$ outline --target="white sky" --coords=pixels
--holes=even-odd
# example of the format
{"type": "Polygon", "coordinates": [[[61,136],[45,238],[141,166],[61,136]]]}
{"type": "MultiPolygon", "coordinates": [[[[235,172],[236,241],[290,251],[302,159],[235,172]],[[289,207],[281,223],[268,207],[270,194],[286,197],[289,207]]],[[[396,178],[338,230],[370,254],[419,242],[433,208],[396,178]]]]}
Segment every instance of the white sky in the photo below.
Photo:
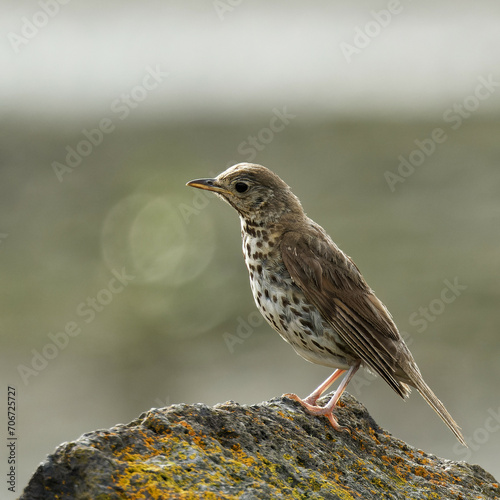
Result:
{"type": "MultiPolygon", "coordinates": [[[[266,2],[245,0],[216,0],[229,7],[220,20],[213,1],[191,3],[150,1],[138,3],[77,1],[41,0],[0,5],[0,60],[3,70],[0,79],[0,113],[4,116],[21,114],[30,117],[66,117],[77,119],[109,110],[112,102],[138,85],[147,73],[147,67],[158,67],[169,74],[140,104],[140,112],[164,118],[192,115],[220,117],[268,111],[274,107],[286,105],[301,113],[319,113],[328,116],[363,115],[421,118],[441,116],[448,106],[462,102],[474,93],[480,76],[500,82],[500,2],[412,2],[408,0],[341,2],[266,2]],[[376,35],[348,61],[342,51],[342,43],[355,47],[354,35],[367,28],[376,35]],[[375,23],[373,11],[387,10],[391,5],[394,11],[385,27],[375,23]],[[25,37],[27,20],[43,24],[31,38],[25,37]],[[52,5],[52,15],[43,14],[43,3],[52,5]]],[[[500,111],[500,87],[479,105],[478,114],[500,111]]]]}

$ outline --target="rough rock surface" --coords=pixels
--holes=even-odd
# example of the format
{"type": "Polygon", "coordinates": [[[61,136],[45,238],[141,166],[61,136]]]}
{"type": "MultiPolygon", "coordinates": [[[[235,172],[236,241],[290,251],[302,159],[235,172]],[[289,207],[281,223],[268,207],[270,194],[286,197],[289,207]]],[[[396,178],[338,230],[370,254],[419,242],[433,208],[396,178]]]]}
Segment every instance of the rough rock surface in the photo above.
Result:
{"type": "Polygon", "coordinates": [[[411,447],[380,428],[361,405],[350,395],[344,394],[337,412],[341,423],[350,427],[352,432],[336,432],[323,417],[312,417],[305,413],[299,404],[285,397],[277,398],[259,405],[243,406],[230,402],[211,407],[202,404],[190,405],[174,405],[167,408],[150,410],[128,424],[86,434],[74,442],[64,443],[39,466],[22,495],[21,500],[44,499],[245,499],[462,499],[500,499],[500,488],[494,478],[478,466],[444,460],[411,447]]]}

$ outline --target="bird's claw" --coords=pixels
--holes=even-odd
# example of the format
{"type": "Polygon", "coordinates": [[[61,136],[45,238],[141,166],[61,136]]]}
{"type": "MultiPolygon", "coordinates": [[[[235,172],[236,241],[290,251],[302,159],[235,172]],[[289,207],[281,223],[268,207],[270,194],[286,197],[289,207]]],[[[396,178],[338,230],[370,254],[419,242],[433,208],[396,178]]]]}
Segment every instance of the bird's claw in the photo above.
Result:
{"type": "Polygon", "coordinates": [[[323,416],[327,417],[327,418],[334,429],[340,432],[345,431],[351,432],[350,428],[343,426],[339,425],[336,419],[333,415],[333,410],[327,407],[323,407],[310,403],[307,398],[303,400],[295,394],[288,393],[283,396],[298,402],[306,409],[309,414],[316,416],[323,416]]]}

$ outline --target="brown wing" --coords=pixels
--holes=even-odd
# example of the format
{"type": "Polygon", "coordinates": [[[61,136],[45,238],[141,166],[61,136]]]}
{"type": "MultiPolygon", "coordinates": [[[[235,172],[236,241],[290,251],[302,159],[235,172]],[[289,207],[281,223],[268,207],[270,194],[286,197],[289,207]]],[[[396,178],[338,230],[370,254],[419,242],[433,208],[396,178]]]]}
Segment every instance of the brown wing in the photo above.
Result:
{"type": "Polygon", "coordinates": [[[310,226],[307,232],[290,231],[284,234],[281,244],[281,249],[284,263],[294,282],[321,313],[323,317],[338,333],[354,354],[381,376],[401,397],[408,397],[410,390],[406,385],[397,380],[396,372],[402,372],[398,362],[402,354],[409,354],[388,311],[370,289],[352,260],[341,251],[319,226],[310,226]]]}

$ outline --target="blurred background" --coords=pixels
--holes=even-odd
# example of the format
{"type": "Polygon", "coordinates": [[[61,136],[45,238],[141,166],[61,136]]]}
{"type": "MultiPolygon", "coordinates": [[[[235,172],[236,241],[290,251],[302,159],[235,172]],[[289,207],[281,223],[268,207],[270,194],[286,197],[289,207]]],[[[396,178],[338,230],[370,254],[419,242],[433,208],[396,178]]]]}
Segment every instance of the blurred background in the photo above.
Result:
{"type": "MultiPolygon", "coordinates": [[[[0,270],[2,278],[1,377],[6,395],[8,385],[17,389],[18,492],[39,464],[61,442],[77,439],[84,432],[128,422],[152,407],[201,402],[211,405],[228,400],[250,405],[291,391],[305,397],[331,372],[300,359],[256,313],[241,252],[239,221],[235,212],[212,195],[184,187],[189,179],[216,175],[231,164],[249,160],[270,167],[290,185],[306,210],[358,264],[366,279],[389,308],[409,344],[425,378],[462,427],[471,448],[464,449],[417,393],[405,404],[380,380],[361,373],[347,389],[369,408],[377,423],[408,443],[443,457],[477,463],[500,478],[499,318],[500,168],[500,5],[495,1],[430,2],[388,1],[321,2],[215,0],[207,2],[109,2],[41,0],[0,6],[2,76],[0,80],[0,270]]],[[[2,433],[6,435],[6,412],[2,412],[2,433]]]]}

